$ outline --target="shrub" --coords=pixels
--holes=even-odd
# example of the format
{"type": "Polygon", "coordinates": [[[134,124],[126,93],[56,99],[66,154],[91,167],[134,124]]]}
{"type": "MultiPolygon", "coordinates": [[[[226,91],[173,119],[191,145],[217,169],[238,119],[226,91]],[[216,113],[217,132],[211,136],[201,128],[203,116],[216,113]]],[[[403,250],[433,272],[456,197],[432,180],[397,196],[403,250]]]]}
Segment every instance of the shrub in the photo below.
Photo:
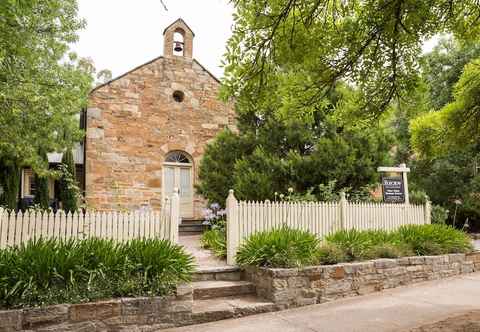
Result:
{"type": "Polygon", "coordinates": [[[396,258],[405,256],[409,256],[414,255],[412,251],[408,246],[399,244],[386,243],[382,243],[373,246],[366,251],[365,257],[370,259],[383,258],[396,258]]]}
{"type": "Polygon", "coordinates": [[[424,205],[426,202],[428,198],[428,197],[425,191],[419,190],[414,190],[409,192],[409,199],[411,204],[424,205]]]}
{"type": "Polygon", "coordinates": [[[294,267],[303,266],[315,263],[317,254],[317,249],[319,242],[315,235],[305,231],[294,229],[285,226],[274,230],[256,233],[250,236],[240,247],[236,256],[237,263],[241,266],[255,266],[278,267],[294,267]]]}
{"type": "Polygon", "coordinates": [[[80,190],[77,183],[76,178],[76,173],[74,160],[73,153],[71,149],[67,149],[63,154],[61,164],[59,164],[59,169],[61,173],[61,177],[59,183],[60,190],[59,193],[59,197],[62,204],[62,209],[68,212],[74,212],[78,210],[78,203],[80,196],[80,190]]]}
{"type": "Polygon", "coordinates": [[[215,256],[223,258],[226,257],[227,252],[226,251],[226,235],[225,230],[217,228],[213,228],[204,232],[201,238],[201,246],[207,249],[211,249],[215,255],[215,256]]]}
{"type": "Polygon", "coordinates": [[[447,218],[448,220],[449,211],[441,206],[437,205],[432,205],[431,212],[431,222],[434,224],[446,224],[447,218]]]}
{"type": "Polygon", "coordinates": [[[446,225],[432,224],[430,225],[407,225],[400,227],[397,233],[401,242],[407,244],[418,255],[431,255],[453,253],[460,253],[472,251],[472,246],[471,241],[467,234],[452,227],[446,225]]]}
{"type": "Polygon", "coordinates": [[[317,252],[317,260],[319,264],[323,264],[327,265],[340,263],[345,262],[347,258],[343,250],[338,245],[329,243],[325,243],[320,246],[317,252]]]}
{"type": "Polygon", "coordinates": [[[385,231],[377,230],[359,231],[355,229],[348,230],[342,230],[330,235],[326,237],[326,242],[335,244],[344,251],[347,261],[361,260],[367,258],[367,251],[371,249],[373,246],[383,244],[389,242],[395,242],[395,235],[385,231]]]}
{"type": "Polygon", "coordinates": [[[131,296],[164,295],[168,293],[180,282],[189,281],[193,270],[193,258],[184,252],[183,248],[166,240],[134,240],[124,243],[116,243],[110,240],[92,239],[77,241],[44,240],[40,239],[15,247],[0,250],[0,308],[42,305],[69,302],[84,302],[104,298],[131,296]]]}

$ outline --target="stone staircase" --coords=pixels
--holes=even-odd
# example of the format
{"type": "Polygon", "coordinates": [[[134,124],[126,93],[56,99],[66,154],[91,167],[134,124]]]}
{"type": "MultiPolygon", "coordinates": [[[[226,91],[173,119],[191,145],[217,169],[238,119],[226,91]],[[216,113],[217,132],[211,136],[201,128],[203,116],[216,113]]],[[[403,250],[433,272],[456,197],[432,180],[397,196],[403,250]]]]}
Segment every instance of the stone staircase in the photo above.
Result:
{"type": "Polygon", "coordinates": [[[180,236],[191,235],[198,235],[203,233],[203,231],[207,229],[207,225],[202,224],[202,220],[194,219],[182,219],[181,223],[179,225],[179,234],[180,236]]]}
{"type": "Polygon", "coordinates": [[[193,276],[192,289],[193,287],[193,310],[192,315],[195,322],[207,322],[261,313],[269,312],[277,310],[275,304],[257,297],[255,293],[255,286],[250,282],[244,280],[242,271],[237,267],[224,266],[224,267],[201,268],[193,276]]]}

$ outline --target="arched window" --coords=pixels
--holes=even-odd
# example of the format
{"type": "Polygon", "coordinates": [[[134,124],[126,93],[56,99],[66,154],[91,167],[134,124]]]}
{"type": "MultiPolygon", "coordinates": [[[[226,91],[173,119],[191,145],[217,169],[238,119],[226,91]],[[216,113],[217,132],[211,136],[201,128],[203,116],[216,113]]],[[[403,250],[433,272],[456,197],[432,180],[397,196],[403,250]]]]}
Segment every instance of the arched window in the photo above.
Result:
{"type": "Polygon", "coordinates": [[[174,163],[182,163],[189,164],[192,162],[191,161],[188,155],[185,153],[181,151],[172,151],[167,156],[166,155],[165,162],[174,163]]]}

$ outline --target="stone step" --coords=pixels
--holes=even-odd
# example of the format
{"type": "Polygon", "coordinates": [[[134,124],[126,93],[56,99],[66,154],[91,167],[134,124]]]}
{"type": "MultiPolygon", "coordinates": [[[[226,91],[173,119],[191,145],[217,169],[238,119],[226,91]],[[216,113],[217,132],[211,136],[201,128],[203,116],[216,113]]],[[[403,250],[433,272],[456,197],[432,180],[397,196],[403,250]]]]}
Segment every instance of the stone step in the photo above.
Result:
{"type": "Polygon", "coordinates": [[[194,273],[192,277],[193,281],[238,281],[242,279],[242,272],[239,267],[225,266],[220,267],[210,267],[200,268],[196,271],[194,273]]]}
{"type": "Polygon", "coordinates": [[[186,234],[187,233],[201,233],[205,230],[207,229],[207,225],[197,224],[180,224],[179,227],[179,232],[182,233],[186,234]]]}
{"type": "Polygon", "coordinates": [[[205,323],[224,319],[235,318],[256,314],[271,312],[279,310],[278,309],[275,304],[251,295],[242,295],[244,296],[230,297],[224,297],[212,299],[196,300],[193,303],[193,308],[192,317],[196,324],[205,323]]]}
{"type": "Polygon", "coordinates": [[[182,219],[180,224],[183,225],[199,225],[203,224],[203,220],[199,219],[182,219]]]}
{"type": "Polygon", "coordinates": [[[193,290],[193,296],[194,300],[209,299],[222,297],[237,296],[251,294],[255,294],[255,287],[252,283],[245,281],[219,281],[200,281],[192,282],[193,290]]]}

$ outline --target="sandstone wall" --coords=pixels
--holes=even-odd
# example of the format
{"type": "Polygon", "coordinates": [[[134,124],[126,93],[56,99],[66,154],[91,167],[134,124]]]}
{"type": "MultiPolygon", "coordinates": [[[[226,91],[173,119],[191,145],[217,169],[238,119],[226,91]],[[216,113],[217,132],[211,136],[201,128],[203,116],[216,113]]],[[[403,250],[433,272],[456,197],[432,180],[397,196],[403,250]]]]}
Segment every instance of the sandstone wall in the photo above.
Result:
{"type": "Polygon", "coordinates": [[[128,298],[80,304],[65,304],[19,310],[10,310],[0,311],[0,331],[17,331],[59,332],[68,331],[74,332],[101,331],[150,331],[177,326],[192,324],[192,317],[193,295],[192,288],[188,286],[178,288],[176,295],[164,297],[128,298]]]}
{"type": "MultiPolygon", "coordinates": [[[[174,56],[159,58],[130,72],[123,76],[93,91],[90,96],[87,115],[86,156],[86,200],[89,208],[101,210],[120,209],[137,209],[143,205],[158,209],[162,201],[162,166],[166,153],[175,150],[186,151],[193,159],[195,181],[197,176],[197,168],[207,143],[212,140],[219,131],[226,127],[234,128],[235,123],[233,105],[221,102],[218,98],[219,83],[196,61],[188,58],[174,56]],[[184,101],[180,103],[173,100],[172,93],[178,89],[185,94],[184,101]]],[[[200,196],[195,195],[194,202],[195,217],[200,217],[204,202],[200,196]]]]}
{"type": "Polygon", "coordinates": [[[480,252],[469,254],[454,254],[438,256],[429,256],[407,257],[396,259],[380,259],[366,262],[339,264],[328,266],[317,266],[298,269],[272,269],[264,268],[247,270],[248,278],[255,283],[257,295],[265,298],[284,308],[327,302],[340,298],[366,294],[404,285],[408,285],[424,281],[440,279],[473,272],[480,271],[480,252]]]}

